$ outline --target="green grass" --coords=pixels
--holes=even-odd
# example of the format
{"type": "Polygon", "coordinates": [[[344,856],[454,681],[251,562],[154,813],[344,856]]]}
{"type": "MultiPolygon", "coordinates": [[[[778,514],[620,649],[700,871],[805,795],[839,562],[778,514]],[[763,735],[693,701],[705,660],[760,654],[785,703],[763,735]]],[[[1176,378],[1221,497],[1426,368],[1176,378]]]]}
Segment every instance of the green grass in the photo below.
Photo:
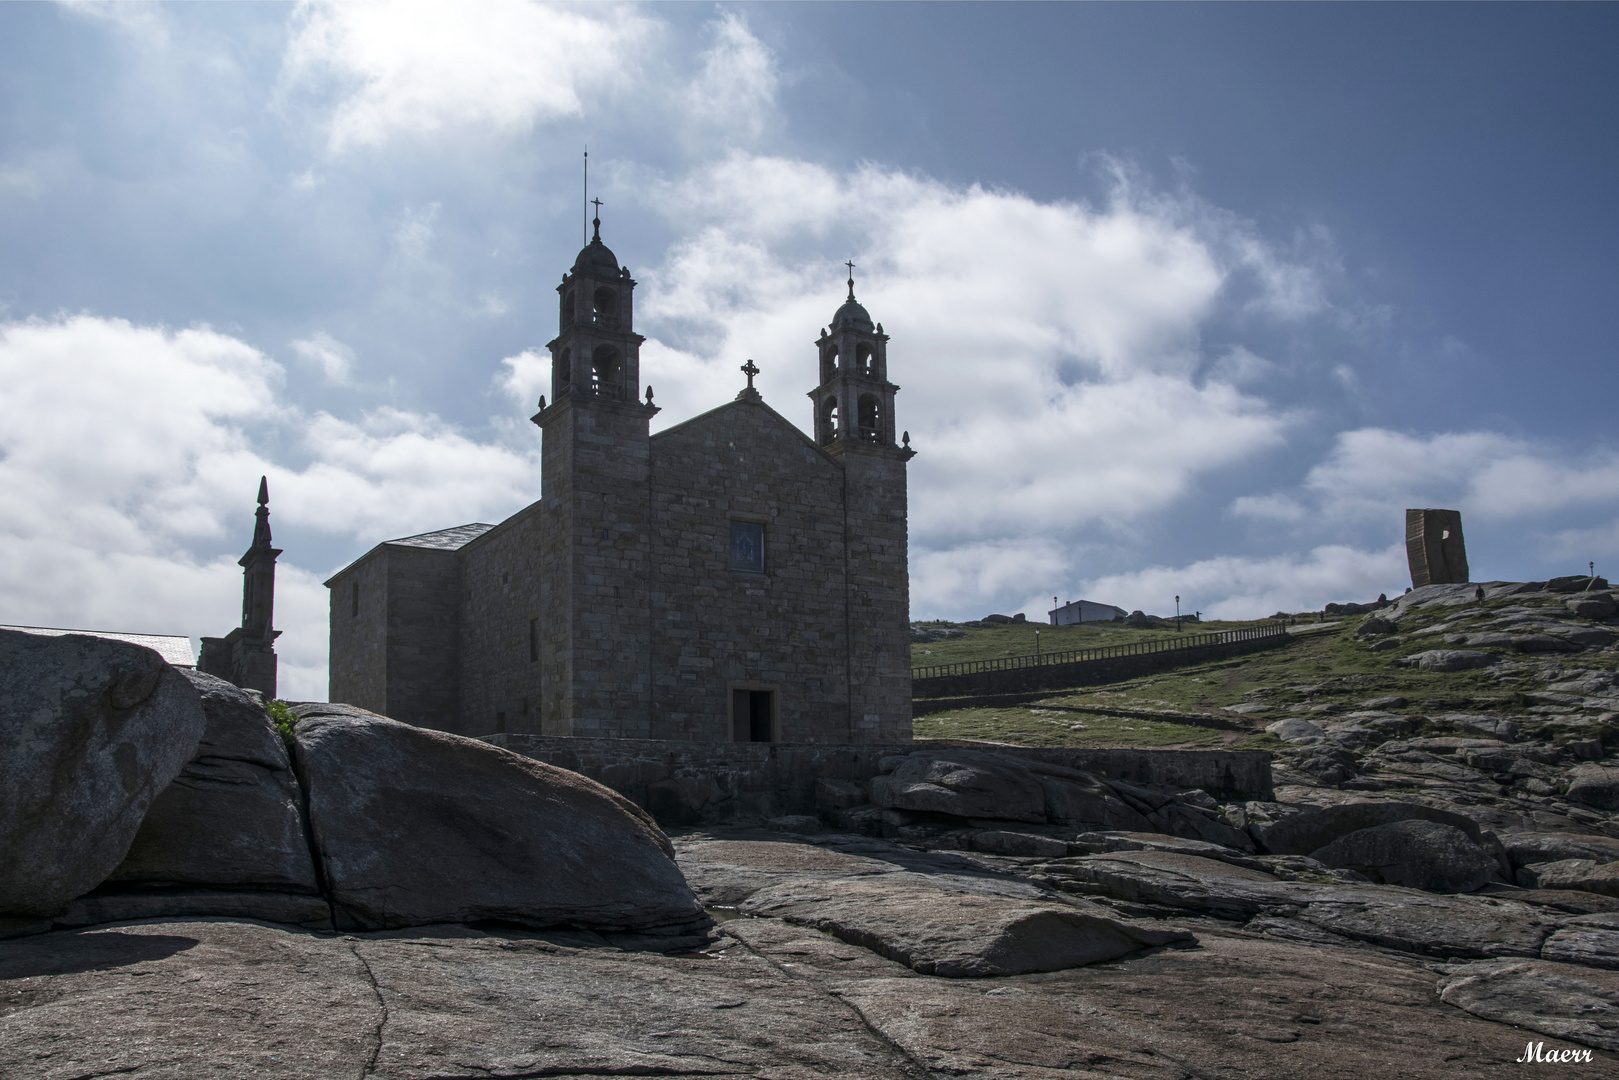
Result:
{"type": "Polygon", "coordinates": [[[296,718],[285,701],[275,699],[267,703],[267,710],[277,731],[290,751],[293,744],[293,734],[296,718]]]}
{"type": "MultiPolygon", "coordinates": [[[[1446,646],[1443,634],[1408,636],[1400,648],[1373,654],[1354,634],[1363,617],[1351,616],[1301,635],[1281,648],[1099,686],[1057,692],[1029,705],[998,708],[968,708],[917,718],[913,731],[921,738],[968,739],[1041,746],[1171,746],[1277,750],[1283,745],[1262,730],[1266,724],[1289,715],[1309,715],[1313,706],[1326,705],[1348,712],[1370,698],[1398,696],[1409,702],[1400,712],[1427,715],[1446,712],[1522,709],[1524,690],[1540,687],[1492,672],[1429,673],[1397,666],[1397,658],[1446,646]],[[1220,717],[1248,731],[1224,731],[1171,722],[1042,709],[1042,705],[1198,714],[1220,717]],[[1267,705],[1267,712],[1245,716],[1222,711],[1244,701],[1267,705]]],[[[923,665],[1033,654],[1035,625],[1015,625],[967,630],[964,639],[912,645],[913,665],[923,665]]],[[[1040,626],[1042,653],[1175,636],[1174,632],[1040,626]]],[[[1519,602],[1507,597],[1473,609],[1422,608],[1401,620],[1402,635],[1464,613],[1468,619],[1455,627],[1460,633],[1494,617],[1495,609],[1519,602]]],[[[1566,657],[1565,663],[1583,668],[1613,668],[1612,653],[1566,657]]],[[[1187,633],[1255,625],[1251,623],[1206,623],[1188,628],[1187,633]]]]}
{"type": "Polygon", "coordinates": [[[913,723],[914,735],[919,738],[951,740],[976,740],[1032,746],[1115,747],[1219,747],[1240,737],[1235,733],[1172,723],[1043,709],[1037,704],[1025,707],[963,709],[917,718],[913,723]]]}

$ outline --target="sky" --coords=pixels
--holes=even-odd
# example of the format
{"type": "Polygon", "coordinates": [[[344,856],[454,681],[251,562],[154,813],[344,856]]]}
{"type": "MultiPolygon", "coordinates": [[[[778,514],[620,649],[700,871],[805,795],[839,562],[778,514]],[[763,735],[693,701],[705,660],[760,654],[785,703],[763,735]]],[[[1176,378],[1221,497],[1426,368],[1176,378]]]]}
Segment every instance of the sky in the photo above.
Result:
{"type": "Polygon", "coordinates": [[[546,385],[558,281],[582,244],[584,148],[607,242],[636,278],[643,376],[657,391],[655,431],[732,399],[752,358],[766,402],[807,430],[818,334],[842,299],[850,259],[859,297],[889,334],[898,426],[909,431],[912,618],[1043,617],[1053,597],[1247,619],[1404,591],[1403,509],[1459,508],[1477,581],[1619,570],[1619,206],[1619,5],[722,4],[557,6],[490,0],[479,4],[0,4],[0,623],[221,636],[240,620],[240,569],[260,474],[270,480],[283,698],[325,699],[327,577],[383,540],[474,521],[497,522],[540,496],[540,433],[527,420],[546,385]]]}

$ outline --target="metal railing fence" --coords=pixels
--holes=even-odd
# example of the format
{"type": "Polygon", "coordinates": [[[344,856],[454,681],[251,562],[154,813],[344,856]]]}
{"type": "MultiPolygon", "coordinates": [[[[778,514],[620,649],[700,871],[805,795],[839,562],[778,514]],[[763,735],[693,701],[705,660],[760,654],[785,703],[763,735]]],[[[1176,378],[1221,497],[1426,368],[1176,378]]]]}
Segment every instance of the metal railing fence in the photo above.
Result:
{"type": "Polygon", "coordinates": [[[986,660],[951,663],[915,668],[911,672],[913,680],[1019,669],[1178,651],[1268,638],[1287,634],[1286,625],[1280,621],[1245,628],[1181,637],[1152,639],[1105,647],[986,660]]]}

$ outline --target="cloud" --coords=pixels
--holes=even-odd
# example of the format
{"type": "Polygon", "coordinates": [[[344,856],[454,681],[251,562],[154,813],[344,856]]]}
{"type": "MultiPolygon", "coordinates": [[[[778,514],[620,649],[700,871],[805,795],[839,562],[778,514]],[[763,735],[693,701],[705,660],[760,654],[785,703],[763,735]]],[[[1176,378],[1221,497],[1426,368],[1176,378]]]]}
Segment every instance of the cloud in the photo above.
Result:
{"type": "Polygon", "coordinates": [[[1233,516],[1263,521],[1298,522],[1306,518],[1310,512],[1300,502],[1286,495],[1273,494],[1262,496],[1241,496],[1231,503],[1230,512],[1233,516]]]}
{"type": "Polygon", "coordinates": [[[947,612],[962,616],[979,617],[990,612],[986,608],[1010,595],[1021,594],[1031,582],[1056,580],[1068,571],[1068,559],[1061,546],[1049,539],[1036,537],[963,545],[949,549],[912,553],[911,603],[914,612],[947,612]]]}
{"type": "Polygon", "coordinates": [[[704,135],[719,136],[727,144],[760,137],[774,116],[778,78],[773,55],[749,30],[743,17],[728,11],[707,27],[714,42],[703,54],[699,73],[681,95],[682,113],[687,123],[704,135]]]}
{"type": "Polygon", "coordinates": [[[291,346],[299,356],[316,365],[322,370],[327,382],[333,385],[346,386],[351,385],[354,369],[355,355],[353,350],[324,331],[317,331],[309,337],[292,341],[291,346]]]}
{"type": "Polygon", "coordinates": [[[1311,469],[1302,486],[1326,513],[1341,519],[1386,519],[1411,506],[1451,506],[1481,520],[1506,521],[1584,506],[1598,505],[1619,499],[1619,454],[1602,448],[1573,459],[1557,447],[1488,431],[1414,435],[1375,427],[1339,433],[1327,458],[1311,469]]]}
{"type": "Polygon", "coordinates": [[[1201,611],[1205,617],[1224,619],[1254,619],[1281,611],[1319,610],[1326,602],[1367,602],[1381,593],[1397,593],[1403,589],[1407,571],[1403,544],[1369,552],[1340,544],[1316,547],[1306,555],[1281,555],[1269,558],[1221,557],[1202,560],[1185,567],[1156,567],[1084,581],[1071,595],[1155,614],[1173,613],[1175,595],[1180,595],[1182,612],[1201,611]]]}
{"type": "Polygon", "coordinates": [[[552,359],[548,351],[530,349],[516,355],[502,359],[501,363],[507,370],[496,375],[494,381],[501,392],[521,408],[534,407],[540,395],[548,393],[550,389],[552,359]]]}
{"type": "Polygon", "coordinates": [[[628,6],[561,7],[515,0],[487,0],[477,6],[475,17],[459,6],[413,0],[385,0],[374,3],[309,3],[298,8],[283,66],[282,93],[311,95],[329,104],[328,146],[333,153],[464,128],[520,133],[546,121],[583,115],[588,95],[613,93],[637,80],[639,49],[655,31],[655,24],[628,6]]]}
{"type": "MultiPolygon", "coordinates": [[[[843,299],[841,254],[853,255],[859,298],[892,336],[889,377],[902,386],[895,415],[920,453],[911,466],[911,522],[919,607],[988,599],[976,586],[954,601],[947,580],[990,582],[1014,596],[1048,579],[1049,562],[1004,556],[1031,534],[1073,545],[1090,528],[1118,529],[1173,505],[1195,490],[1198,480],[1280,446],[1297,419],[1202,362],[1201,329],[1225,301],[1236,263],[1257,258],[1260,242],[1249,237],[1233,255],[1235,225],[1223,219],[1208,239],[1184,201],[1171,208],[1124,185],[1106,207],[1035,200],[1014,192],[952,186],[870,165],[845,173],[792,159],[734,152],[678,181],[654,186],[652,201],[686,237],[651,271],[637,309],[648,340],[641,368],[675,421],[727,398],[741,382],[735,366],[756,357],[764,396],[807,431],[810,410],[800,397],[817,379],[813,338],[843,299]]],[[[1225,347],[1231,368],[1256,377],[1267,365],[1249,350],[1225,347]]]]}
{"type": "Polygon", "coordinates": [[[279,563],[277,607],[284,696],[318,700],[325,695],[326,597],[320,574],[308,566],[309,541],[323,535],[366,546],[379,540],[473,520],[499,520],[539,495],[539,455],[476,441],[434,417],[381,408],[354,420],[298,410],[283,401],[284,371],[272,359],[236,338],[202,327],[176,331],[82,315],[0,325],[0,622],[190,635],[222,634],[238,622],[241,573],[233,554],[251,535],[251,503],[259,475],[270,476],[273,526],[287,551],[279,563]],[[286,545],[288,531],[306,540],[297,548],[286,545]]]}

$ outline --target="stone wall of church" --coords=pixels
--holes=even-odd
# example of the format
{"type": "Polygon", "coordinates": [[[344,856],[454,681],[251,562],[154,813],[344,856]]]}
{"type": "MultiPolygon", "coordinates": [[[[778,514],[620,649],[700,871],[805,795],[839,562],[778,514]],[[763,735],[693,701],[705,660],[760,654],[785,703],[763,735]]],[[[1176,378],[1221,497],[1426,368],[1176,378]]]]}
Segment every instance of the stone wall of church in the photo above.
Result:
{"type": "Polygon", "coordinates": [[[538,501],[462,548],[460,627],[460,732],[479,737],[493,732],[540,733],[541,676],[539,619],[541,615],[541,561],[542,505],[538,501]]]}
{"type": "Polygon", "coordinates": [[[541,543],[541,572],[547,585],[542,614],[543,734],[599,737],[649,737],[651,637],[647,611],[649,520],[647,427],[652,411],[643,405],[571,395],[543,412],[545,527],[541,543]]]}
{"type": "Polygon", "coordinates": [[[906,454],[893,448],[847,443],[839,447],[845,471],[849,543],[849,579],[853,713],[850,742],[904,742],[912,737],[910,668],[906,454]]]}
{"type": "Polygon", "coordinates": [[[652,734],[655,738],[729,742],[729,691],[734,685],[777,690],[779,707],[778,741],[794,743],[850,743],[842,471],[784,419],[759,402],[744,402],[719,409],[657,435],[652,441],[653,534],[651,547],[650,612],[653,629],[652,734]],[[728,565],[731,520],[764,525],[765,572],[734,570],[728,565]]]}
{"type": "Polygon", "coordinates": [[[460,561],[455,551],[401,546],[386,546],[387,674],[385,714],[409,724],[458,732],[458,619],[460,603],[460,561]]]}
{"type": "Polygon", "coordinates": [[[329,700],[351,704],[387,715],[387,548],[379,548],[347,568],[329,581],[329,700]]]}

